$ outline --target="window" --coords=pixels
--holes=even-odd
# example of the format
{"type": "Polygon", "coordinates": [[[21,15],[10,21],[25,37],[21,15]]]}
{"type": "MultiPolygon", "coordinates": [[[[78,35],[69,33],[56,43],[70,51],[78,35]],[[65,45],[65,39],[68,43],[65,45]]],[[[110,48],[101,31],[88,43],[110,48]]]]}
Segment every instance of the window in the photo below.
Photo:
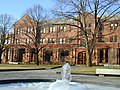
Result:
{"type": "Polygon", "coordinates": [[[86,30],[87,35],[90,35],[91,33],[91,29],[87,29],[89,30],[86,30]]]}
{"type": "Polygon", "coordinates": [[[80,35],[83,36],[84,35],[84,31],[82,30],[81,29],[80,35]]]}
{"type": "Polygon", "coordinates": [[[60,38],[60,45],[62,42],[62,38],[60,38]]]}
{"type": "Polygon", "coordinates": [[[49,32],[51,33],[52,32],[52,28],[51,26],[49,32]]]}
{"type": "Polygon", "coordinates": [[[8,40],[6,38],[5,43],[6,44],[8,44],[8,40]]]}
{"type": "Polygon", "coordinates": [[[116,23],[111,23],[110,26],[110,30],[116,30],[118,26],[118,24],[116,23]]]}
{"type": "Polygon", "coordinates": [[[21,27],[20,32],[21,35],[23,33],[23,29],[21,27]]]}
{"type": "Polygon", "coordinates": [[[53,28],[53,32],[55,32],[56,31],[54,26],[53,28]]]}
{"type": "Polygon", "coordinates": [[[40,43],[46,44],[45,43],[45,39],[40,39],[40,43]]]}
{"type": "Polygon", "coordinates": [[[18,39],[16,39],[16,44],[20,44],[20,40],[18,39]]]}
{"type": "Polygon", "coordinates": [[[51,38],[48,38],[48,43],[51,43],[52,42],[51,38]]]}
{"type": "Polygon", "coordinates": [[[105,41],[104,36],[100,36],[98,42],[104,42],[105,41]]]}
{"type": "Polygon", "coordinates": [[[8,38],[7,44],[11,44],[11,40],[9,39],[8,38]]]}
{"type": "Polygon", "coordinates": [[[104,42],[105,41],[103,35],[101,38],[101,42],[104,42]]]}
{"type": "Polygon", "coordinates": [[[16,34],[22,34],[23,33],[23,29],[21,28],[22,29],[17,29],[16,32],[16,34]]]}
{"type": "Polygon", "coordinates": [[[53,37],[52,42],[55,43],[56,39],[54,38],[53,37]]]}
{"type": "Polygon", "coordinates": [[[27,33],[32,33],[33,32],[33,28],[32,27],[28,27],[27,29],[27,33]]]}
{"type": "Polygon", "coordinates": [[[43,33],[45,33],[45,30],[47,29],[43,28],[42,28],[40,32],[43,33]]]}
{"type": "Polygon", "coordinates": [[[88,27],[91,27],[91,24],[88,24],[88,27]]]}
{"type": "Polygon", "coordinates": [[[111,36],[110,38],[110,42],[117,42],[117,36],[111,36]]]}
{"type": "Polygon", "coordinates": [[[67,31],[66,30],[66,26],[63,27],[63,32],[67,31]]]}
{"type": "Polygon", "coordinates": [[[20,34],[20,29],[17,29],[16,32],[16,34],[20,34]]]}
{"type": "Polygon", "coordinates": [[[27,39],[26,43],[28,44],[32,44],[32,39],[27,39]]]}
{"type": "Polygon", "coordinates": [[[102,23],[100,26],[100,31],[103,31],[104,29],[104,25],[102,23]]]}
{"type": "Polygon", "coordinates": [[[86,29],[87,28],[90,28],[91,26],[91,24],[85,24],[86,29]]]}
{"type": "Polygon", "coordinates": [[[65,41],[65,38],[60,38],[59,43],[61,44],[65,43],[66,39],[65,41]]]}
{"type": "Polygon", "coordinates": [[[49,32],[51,33],[56,31],[56,28],[54,27],[50,27],[49,32]]]}
{"type": "Polygon", "coordinates": [[[66,30],[66,26],[60,26],[60,31],[65,32],[66,30]]]}
{"type": "Polygon", "coordinates": [[[45,39],[43,39],[43,44],[45,44],[45,39]]]}
{"type": "Polygon", "coordinates": [[[44,28],[43,28],[43,32],[44,34],[46,29],[44,28]]]}
{"type": "Polygon", "coordinates": [[[85,42],[86,41],[82,40],[80,42],[80,47],[84,47],[85,46],[85,42]]]}
{"type": "Polygon", "coordinates": [[[74,31],[74,27],[72,26],[70,26],[70,32],[73,32],[74,31]]]}
{"type": "Polygon", "coordinates": [[[52,38],[48,38],[48,43],[55,43],[56,39],[52,38]]]}

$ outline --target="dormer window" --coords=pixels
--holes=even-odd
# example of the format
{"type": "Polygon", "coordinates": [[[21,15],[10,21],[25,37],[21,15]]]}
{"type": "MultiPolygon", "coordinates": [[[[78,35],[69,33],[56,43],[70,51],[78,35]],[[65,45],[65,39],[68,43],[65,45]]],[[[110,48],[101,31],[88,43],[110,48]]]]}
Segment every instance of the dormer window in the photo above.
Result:
{"type": "Polygon", "coordinates": [[[118,26],[118,23],[110,23],[110,30],[116,30],[118,26]]]}

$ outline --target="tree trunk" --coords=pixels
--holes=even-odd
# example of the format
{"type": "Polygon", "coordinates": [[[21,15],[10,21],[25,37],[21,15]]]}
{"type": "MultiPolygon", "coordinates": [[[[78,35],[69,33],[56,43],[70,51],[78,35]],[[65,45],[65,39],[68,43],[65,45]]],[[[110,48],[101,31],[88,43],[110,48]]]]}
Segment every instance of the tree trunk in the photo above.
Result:
{"type": "Polygon", "coordinates": [[[0,49],[0,65],[2,61],[1,56],[2,58],[2,49],[0,49]]]}
{"type": "Polygon", "coordinates": [[[36,64],[39,65],[38,53],[38,48],[35,48],[35,54],[36,64]]]}
{"type": "Polygon", "coordinates": [[[86,59],[86,64],[89,68],[90,67],[92,66],[92,55],[89,48],[87,46],[86,49],[86,57],[87,61],[86,59]]]}

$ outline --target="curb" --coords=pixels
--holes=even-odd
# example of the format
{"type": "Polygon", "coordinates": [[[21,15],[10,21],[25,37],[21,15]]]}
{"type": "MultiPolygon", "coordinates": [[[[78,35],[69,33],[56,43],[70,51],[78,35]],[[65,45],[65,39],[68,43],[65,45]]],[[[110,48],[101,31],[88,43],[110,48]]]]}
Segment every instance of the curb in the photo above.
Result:
{"type": "Polygon", "coordinates": [[[4,84],[17,83],[24,83],[37,82],[54,82],[56,80],[50,79],[11,79],[7,80],[0,80],[0,84],[4,84]]]}
{"type": "Polygon", "coordinates": [[[3,69],[5,70],[1,69],[0,72],[13,71],[21,71],[34,70],[46,70],[46,68],[37,68],[33,69],[3,69]]]}

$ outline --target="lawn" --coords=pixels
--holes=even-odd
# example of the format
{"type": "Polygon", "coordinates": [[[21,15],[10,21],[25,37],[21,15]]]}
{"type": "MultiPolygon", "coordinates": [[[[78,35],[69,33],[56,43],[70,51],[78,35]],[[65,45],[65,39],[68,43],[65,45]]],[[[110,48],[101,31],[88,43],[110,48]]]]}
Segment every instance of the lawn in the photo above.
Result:
{"type": "Polygon", "coordinates": [[[114,66],[110,67],[98,66],[87,67],[83,66],[85,67],[72,68],[71,73],[85,74],[96,74],[96,69],[100,68],[98,69],[102,68],[100,69],[106,69],[104,68],[109,69],[107,68],[112,69],[120,69],[120,66],[114,66]]]}
{"type": "MultiPolygon", "coordinates": [[[[35,64],[25,64],[27,65],[19,64],[20,65],[13,64],[15,65],[11,64],[0,64],[0,70],[3,70],[10,69],[8,70],[13,69],[33,69],[46,68],[47,69],[54,68],[62,66],[63,65],[39,65],[39,66],[35,64]]],[[[116,69],[120,69],[120,66],[108,66],[110,67],[106,66],[107,67],[101,66],[94,66],[90,67],[82,66],[72,66],[71,69],[71,73],[84,74],[96,74],[96,69],[99,68],[104,68],[102,69],[107,68],[108,69],[109,68],[116,69]]]]}
{"type": "Polygon", "coordinates": [[[51,69],[49,68],[59,67],[61,65],[38,65],[40,66],[33,64],[28,64],[24,65],[22,64],[18,65],[14,64],[0,64],[0,70],[9,69],[33,69],[40,68],[44,68],[51,69]]]}

